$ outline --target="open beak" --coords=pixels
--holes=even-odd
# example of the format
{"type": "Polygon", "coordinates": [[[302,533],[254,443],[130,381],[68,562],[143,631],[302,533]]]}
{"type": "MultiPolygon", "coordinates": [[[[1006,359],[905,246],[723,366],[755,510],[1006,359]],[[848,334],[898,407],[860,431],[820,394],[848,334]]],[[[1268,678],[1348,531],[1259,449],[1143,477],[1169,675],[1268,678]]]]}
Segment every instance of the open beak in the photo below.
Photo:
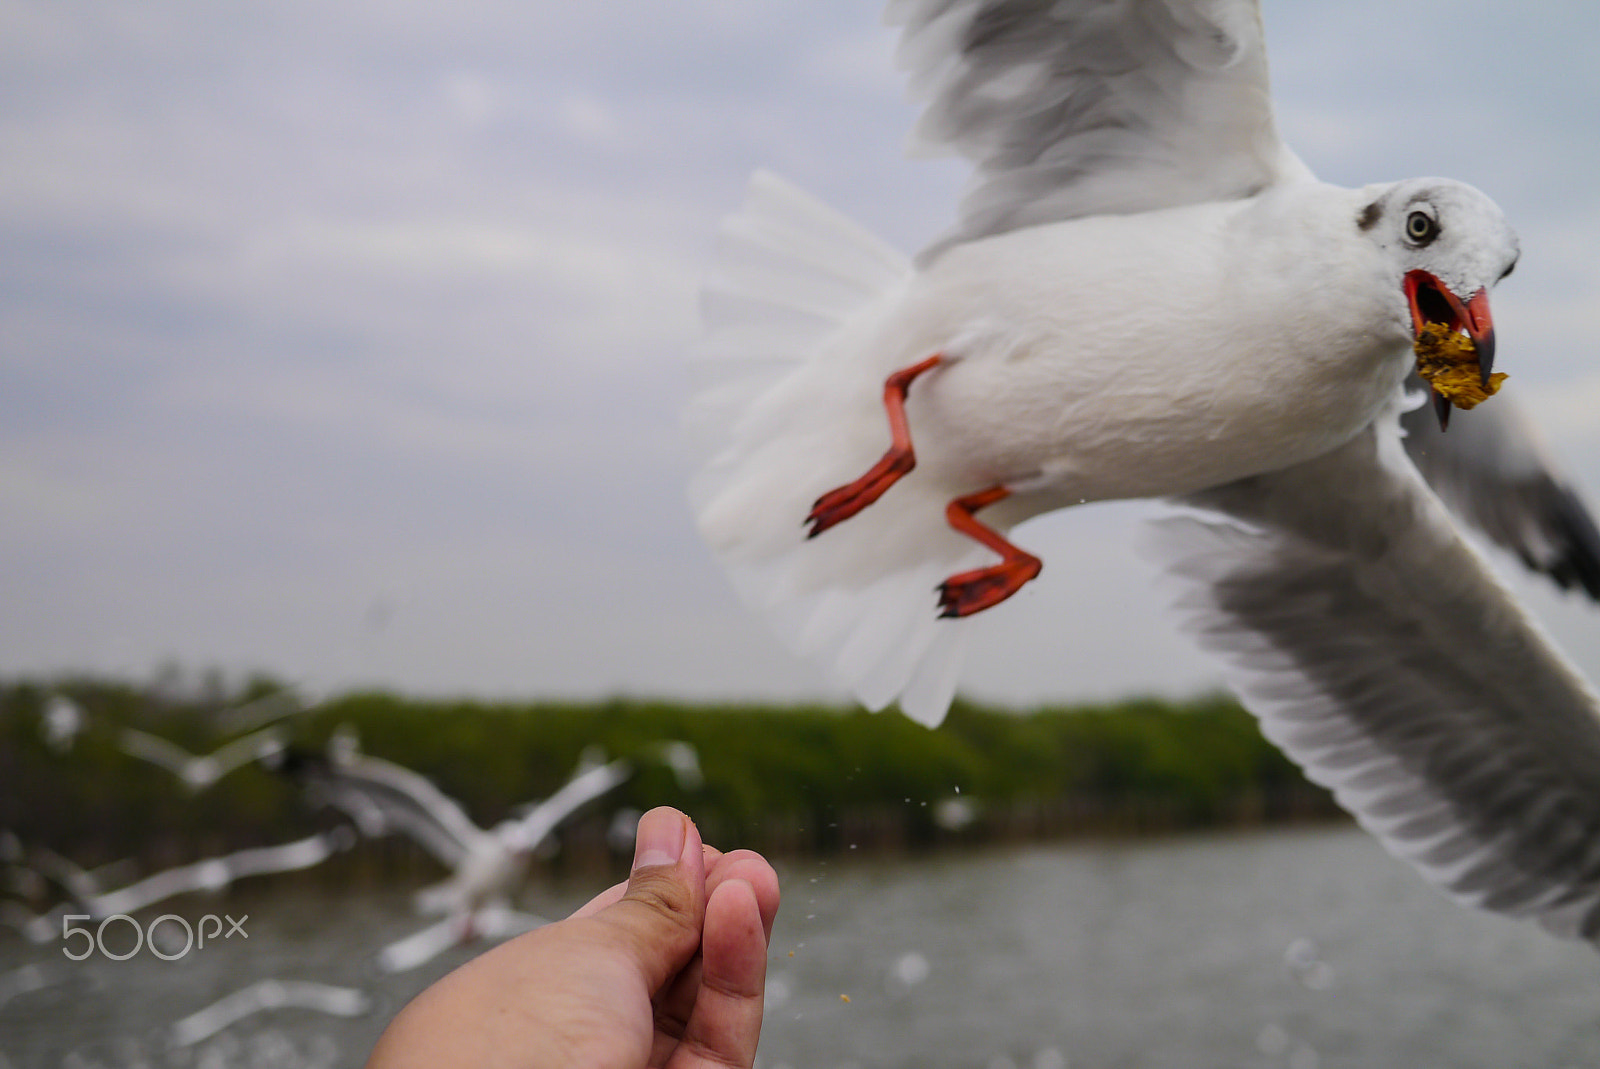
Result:
{"type": "MultiPolygon", "coordinates": [[[[1495,335],[1489,307],[1487,288],[1481,288],[1464,301],[1428,271],[1416,269],[1404,275],[1403,286],[1413,320],[1414,337],[1420,338],[1425,327],[1430,324],[1442,324],[1450,330],[1465,333],[1472,341],[1476,352],[1482,385],[1489,386],[1495,355],[1495,335]]],[[[1435,392],[1433,399],[1442,430],[1447,423],[1451,403],[1435,392]]]]}

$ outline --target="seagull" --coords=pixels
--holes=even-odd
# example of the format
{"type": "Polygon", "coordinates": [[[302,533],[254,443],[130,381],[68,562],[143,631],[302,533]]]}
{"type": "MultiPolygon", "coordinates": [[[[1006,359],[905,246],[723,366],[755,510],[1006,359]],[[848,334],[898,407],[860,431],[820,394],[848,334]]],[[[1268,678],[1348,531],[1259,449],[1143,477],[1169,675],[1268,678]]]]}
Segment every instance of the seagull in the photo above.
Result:
{"type": "Polygon", "coordinates": [[[633,763],[620,759],[605,764],[582,762],[573,777],[556,792],[488,830],[475,824],[461,806],[425,777],[396,763],[359,753],[349,734],[338,734],[327,756],[289,752],[281,763],[282,771],[303,782],[313,800],[345,812],[368,837],[403,832],[452,872],[449,877],[416,893],[417,912],[444,915],[445,920],[380,952],[379,965],[389,972],[416,966],[450,947],[482,937],[497,937],[542,925],[544,919],[512,910],[509,902],[526,875],[529,859],[574,812],[624,783],[633,773],[633,763]]]}
{"type": "Polygon", "coordinates": [[[270,846],[249,848],[171,868],[118,888],[80,897],[28,922],[23,934],[37,944],[61,937],[63,919],[70,914],[97,920],[112,916],[133,913],[176,896],[194,892],[219,893],[241,878],[308,869],[353,846],[356,837],[348,826],[341,826],[294,841],[270,846]]]}
{"type": "Polygon", "coordinates": [[[686,421],[701,462],[689,489],[698,528],[744,599],[871,709],[891,704],[934,726],[950,704],[971,622],[1039,577],[1044,562],[1010,537],[1014,525],[1045,512],[1099,500],[1154,498],[1176,506],[1150,537],[1186,628],[1221,660],[1228,680],[1269,736],[1387,847],[1460,902],[1538,921],[1561,936],[1600,938],[1600,701],[1464,537],[1407,452],[1401,420],[1414,407],[1443,431],[1453,410],[1489,401],[1448,433],[1417,442],[1426,471],[1469,520],[1557,580],[1585,587],[1595,548],[1587,513],[1514,420],[1471,420],[1499,406],[1490,292],[1518,263],[1519,241],[1500,209],[1477,188],[1432,176],[1344,188],[1320,182],[1275,132],[1260,11],[1253,0],[889,0],[887,20],[901,27],[900,59],[925,107],[916,133],[924,147],[963,154],[975,167],[954,226],[911,261],[775,175],[756,173],[743,206],[723,225],[686,421]]]}
{"type": "Polygon", "coordinates": [[[234,740],[207,755],[193,755],[165,739],[133,728],[124,728],[119,732],[117,744],[125,753],[173,772],[191,792],[197,793],[212,786],[224,776],[245,765],[281,752],[287,744],[282,731],[276,728],[267,728],[234,740]]]}
{"type": "Polygon", "coordinates": [[[178,1047],[191,1046],[254,1014],[285,1008],[299,1008],[347,1018],[363,1015],[373,1008],[373,1000],[365,991],[310,981],[263,979],[246,986],[183,1018],[172,1025],[169,1033],[172,1044],[178,1047]]]}

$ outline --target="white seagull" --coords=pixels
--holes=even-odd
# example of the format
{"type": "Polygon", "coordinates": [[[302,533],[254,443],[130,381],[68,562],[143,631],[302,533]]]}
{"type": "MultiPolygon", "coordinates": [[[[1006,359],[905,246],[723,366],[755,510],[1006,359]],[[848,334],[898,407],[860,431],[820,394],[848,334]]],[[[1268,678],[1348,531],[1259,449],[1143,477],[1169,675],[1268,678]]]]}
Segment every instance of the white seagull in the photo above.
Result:
{"type": "Polygon", "coordinates": [[[380,836],[400,831],[452,871],[449,877],[416,893],[418,912],[444,915],[444,920],[386,948],[379,955],[379,965],[390,972],[411,968],[456,945],[482,937],[500,937],[541,925],[544,919],[511,910],[510,901],[526,875],[530,857],[576,811],[625,782],[634,773],[631,761],[581,764],[571,779],[548,798],[523,808],[518,815],[486,830],[476,825],[457,802],[422,775],[395,763],[359,753],[348,734],[332,739],[327,757],[290,752],[280,764],[283,771],[304,783],[312,799],[348,814],[366,836],[380,836]]]}
{"type": "Polygon", "coordinates": [[[226,775],[245,765],[280,753],[287,743],[284,731],[271,726],[228,742],[209,754],[194,755],[165,739],[137,729],[124,728],[119,731],[117,744],[125,753],[168,770],[178,777],[191,792],[198,792],[212,786],[226,775]]]}
{"type": "Polygon", "coordinates": [[[204,859],[161,871],[122,887],[89,894],[33,919],[23,933],[37,944],[62,937],[62,920],[68,915],[86,915],[96,920],[120,914],[132,914],[167,899],[194,892],[218,893],[242,878],[308,869],[353,846],[356,836],[347,826],[342,826],[287,843],[243,849],[226,855],[204,859]]]}
{"type": "Polygon", "coordinates": [[[230,994],[174,1023],[169,1031],[172,1044],[179,1047],[191,1046],[252,1015],[287,1008],[306,1009],[325,1014],[349,1018],[362,1015],[373,1009],[373,999],[362,990],[309,981],[262,979],[230,994]]]}
{"type": "MultiPolygon", "coordinates": [[[[744,207],[724,225],[722,256],[705,293],[707,327],[688,421],[704,459],[690,489],[699,527],[743,596],[873,709],[897,700],[908,715],[935,725],[953,696],[969,616],[1000,603],[1040,573],[1042,562],[1007,536],[1017,522],[1089,500],[1158,497],[1186,506],[1154,539],[1181,591],[1181,611],[1270,736],[1386,845],[1459,900],[1504,913],[1535,916],[1560,935],[1600,934],[1600,722],[1595,695],[1463,539],[1401,445],[1407,374],[1427,369],[1436,420],[1495,391],[1489,291],[1518,261],[1518,239],[1488,196],[1455,180],[1426,177],[1346,189],[1319,182],[1275,133],[1260,15],[1255,0],[890,0],[887,17],[904,28],[900,56],[925,104],[921,139],[969,157],[976,169],[954,230],[910,261],[772,175],[757,174],[744,207]]],[[[1512,510],[1500,537],[1559,578],[1549,523],[1503,491],[1543,462],[1513,428],[1448,492],[1495,535],[1492,512],[1512,510]]]]}

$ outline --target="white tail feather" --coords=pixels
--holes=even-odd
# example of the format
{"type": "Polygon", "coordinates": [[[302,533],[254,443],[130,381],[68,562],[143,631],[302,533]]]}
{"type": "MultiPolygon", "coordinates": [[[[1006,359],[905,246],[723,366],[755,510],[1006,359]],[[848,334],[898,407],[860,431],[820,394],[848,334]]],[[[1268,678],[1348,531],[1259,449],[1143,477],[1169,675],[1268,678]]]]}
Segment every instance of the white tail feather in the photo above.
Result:
{"type": "Polygon", "coordinates": [[[809,541],[803,523],[816,496],[860,476],[888,447],[881,363],[860,357],[873,344],[874,306],[883,307],[911,277],[908,260],[836,212],[766,171],[754,174],[743,207],[722,226],[717,261],[703,296],[704,340],[693,356],[694,392],[685,418],[701,464],[689,490],[698,525],[744,600],[767,616],[782,638],[870,708],[879,709],[898,698],[903,712],[929,725],[938,724],[952,699],[970,620],[939,619],[935,589],[941,580],[980,559],[983,551],[945,526],[943,494],[909,477],[866,510],[809,541]]]}

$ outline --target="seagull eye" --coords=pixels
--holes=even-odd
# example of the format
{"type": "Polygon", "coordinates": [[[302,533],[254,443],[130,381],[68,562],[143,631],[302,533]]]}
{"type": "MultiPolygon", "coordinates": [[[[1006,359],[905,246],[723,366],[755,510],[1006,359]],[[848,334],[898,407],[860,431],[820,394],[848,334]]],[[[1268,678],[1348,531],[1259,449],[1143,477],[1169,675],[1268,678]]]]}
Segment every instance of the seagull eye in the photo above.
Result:
{"type": "Polygon", "coordinates": [[[1411,212],[1407,218],[1406,225],[1406,236],[1414,245],[1426,245],[1436,238],[1439,232],[1439,227],[1434,218],[1425,212],[1419,210],[1411,212]]]}

